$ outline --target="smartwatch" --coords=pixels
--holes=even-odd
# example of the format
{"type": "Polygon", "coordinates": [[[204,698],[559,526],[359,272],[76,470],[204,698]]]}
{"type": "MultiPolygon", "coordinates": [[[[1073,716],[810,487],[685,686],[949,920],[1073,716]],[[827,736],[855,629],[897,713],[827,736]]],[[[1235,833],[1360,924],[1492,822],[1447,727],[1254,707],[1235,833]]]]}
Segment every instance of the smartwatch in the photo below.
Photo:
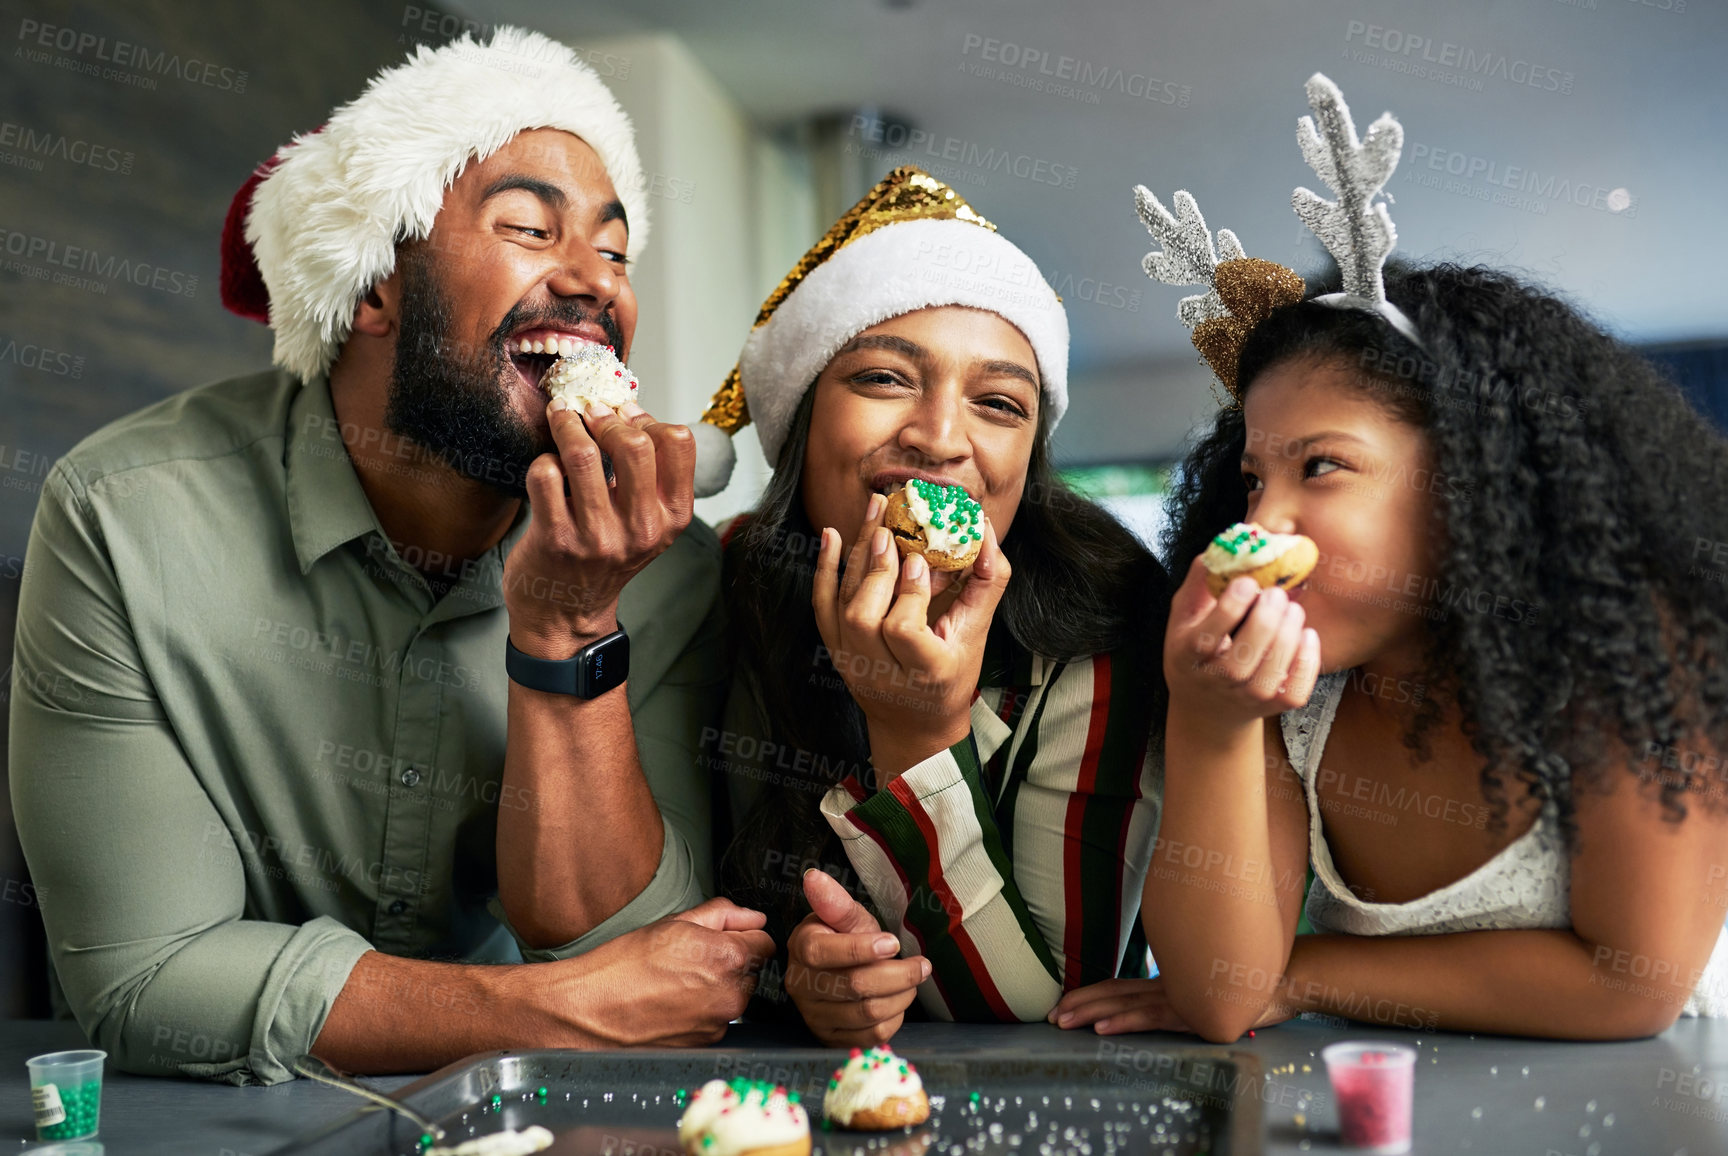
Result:
{"type": "Polygon", "coordinates": [[[582,699],[593,699],[624,683],[628,675],[630,649],[628,637],[622,627],[585,646],[570,658],[561,660],[540,659],[523,653],[506,637],[506,671],[512,681],[534,690],[570,695],[582,699]]]}

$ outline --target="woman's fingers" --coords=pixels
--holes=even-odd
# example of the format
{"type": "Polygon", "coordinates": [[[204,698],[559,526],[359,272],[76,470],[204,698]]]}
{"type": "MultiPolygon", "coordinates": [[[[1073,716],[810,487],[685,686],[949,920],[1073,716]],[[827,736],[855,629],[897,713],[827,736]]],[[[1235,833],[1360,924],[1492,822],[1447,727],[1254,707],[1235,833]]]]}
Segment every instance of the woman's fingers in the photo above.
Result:
{"type": "Polygon", "coordinates": [[[849,605],[864,577],[868,558],[873,542],[875,528],[880,525],[886,506],[886,498],[880,494],[872,493],[867,504],[865,514],[846,559],[845,569],[840,588],[840,600],[843,607],[849,605]]]}
{"type": "MultiPolygon", "coordinates": [[[[893,543],[891,532],[884,527],[874,527],[865,541],[868,548],[864,558],[862,578],[857,584],[851,597],[845,600],[840,612],[842,619],[859,640],[878,635],[893,599],[896,581],[900,568],[900,555],[893,543]]],[[[853,573],[850,562],[846,582],[852,581],[853,573]]]]}
{"type": "Polygon", "coordinates": [[[1318,634],[1313,628],[1304,628],[1296,660],[1290,671],[1282,695],[1285,709],[1298,709],[1306,705],[1315,687],[1321,666],[1321,649],[1318,634]]]}
{"type": "Polygon", "coordinates": [[[904,558],[894,602],[882,623],[883,640],[899,666],[916,675],[920,671],[927,679],[934,673],[932,668],[941,662],[942,652],[930,630],[928,616],[931,596],[929,566],[923,555],[912,553],[904,558]]]}
{"type": "Polygon", "coordinates": [[[1166,1005],[1160,1006],[1139,1006],[1119,1012],[1097,1022],[1092,1026],[1098,1035],[1110,1035],[1136,1032],[1159,1031],[1189,1033],[1192,1029],[1166,1005]]]}
{"type": "Polygon", "coordinates": [[[819,632],[830,651],[840,648],[838,593],[840,538],[838,532],[831,528],[824,528],[821,533],[818,557],[813,582],[812,603],[819,632]]]}
{"type": "Polygon", "coordinates": [[[1013,571],[999,543],[992,521],[986,516],[980,553],[960,594],[935,626],[936,633],[947,640],[982,646],[1013,571]]]}
{"type": "Polygon", "coordinates": [[[915,959],[884,961],[850,968],[811,970],[800,985],[804,993],[813,1000],[828,1002],[858,1002],[914,995],[918,986],[928,977],[929,963],[922,956],[915,959]]]}

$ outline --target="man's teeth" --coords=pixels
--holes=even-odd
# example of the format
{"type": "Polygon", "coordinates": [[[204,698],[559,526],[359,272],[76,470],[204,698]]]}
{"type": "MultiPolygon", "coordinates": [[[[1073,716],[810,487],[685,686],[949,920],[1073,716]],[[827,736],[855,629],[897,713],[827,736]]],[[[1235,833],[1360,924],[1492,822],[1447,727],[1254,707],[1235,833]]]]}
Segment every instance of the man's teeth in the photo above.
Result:
{"type": "Polygon", "coordinates": [[[532,353],[562,356],[573,356],[581,346],[588,343],[574,338],[565,338],[546,340],[536,340],[523,338],[518,343],[515,351],[522,354],[532,353]]]}

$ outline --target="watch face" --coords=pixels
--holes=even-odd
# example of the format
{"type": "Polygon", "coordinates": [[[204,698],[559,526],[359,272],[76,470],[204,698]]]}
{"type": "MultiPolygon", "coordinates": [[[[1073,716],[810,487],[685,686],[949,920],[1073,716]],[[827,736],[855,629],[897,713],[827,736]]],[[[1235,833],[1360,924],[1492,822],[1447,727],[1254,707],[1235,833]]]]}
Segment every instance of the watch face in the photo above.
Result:
{"type": "Polygon", "coordinates": [[[588,653],[584,669],[587,697],[595,697],[621,684],[627,679],[629,664],[629,638],[621,631],[596,643],[588,653]]]}

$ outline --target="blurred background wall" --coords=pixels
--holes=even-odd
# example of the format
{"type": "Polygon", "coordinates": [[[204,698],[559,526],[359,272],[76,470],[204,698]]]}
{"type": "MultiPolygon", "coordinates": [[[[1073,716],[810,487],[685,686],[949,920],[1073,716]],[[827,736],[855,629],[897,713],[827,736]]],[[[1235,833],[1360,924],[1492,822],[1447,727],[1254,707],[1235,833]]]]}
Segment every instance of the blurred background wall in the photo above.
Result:
{"type": "MultiPolygon", "coordinates": [[[[104,423],[183,388],[267,365],[268,331],[223,312],[217,296],[217,240],[230,198],[252,167],[413,48],[521,22],[578,46],[636,120],[656,233],[632,274],[643,306],[633,363],[655,412],[693,421],[731,365],[760,301],[831,220],[895,163],[919,163],[954,186],[1034,258],[1068,305],[1073,334],[1072,410],[1055,437],[1058,461],[1150,536],[1165,468],[1213,405],[1206,374],[1173,316],[1180,290],[1147,282],[1138,265],[1151,242],[1132,212],[1131,186],[1193,190],[1212,226],[1234,228],[1252,253],[1317,271],[1324,254],[1288,208],[1291,187],[1314,182],[1293,141],[1306,76],[1323,69],[1342,86],[1361,125],[1389,107],[1406,126],[1405,157],[1390,187],[1402,256],[1510,265],[1566,294],[1627,340],[1644,345],[1718,422],[1728,423],[1728,230],[1719,221],[1728,175],[1728,9],[1695,0],[1469,0],[1445,7],[1408,0],[1228,0],[1196,6],[1134,0],[632,0],[463,0],[438,7],[395,0],[8,2],[0,15],[0,499],[0,696],[8,697],[13,621],[26,538],[42,482],[57,457],[104,423]]],[[[0,1015],[45,1014],[40,922],[8,812],[0,825],[0,1015]]],[[[714,521],[749,506],[767,474],[753,436],[743,435],[734,485],[699,508],[714,521]]]]}

